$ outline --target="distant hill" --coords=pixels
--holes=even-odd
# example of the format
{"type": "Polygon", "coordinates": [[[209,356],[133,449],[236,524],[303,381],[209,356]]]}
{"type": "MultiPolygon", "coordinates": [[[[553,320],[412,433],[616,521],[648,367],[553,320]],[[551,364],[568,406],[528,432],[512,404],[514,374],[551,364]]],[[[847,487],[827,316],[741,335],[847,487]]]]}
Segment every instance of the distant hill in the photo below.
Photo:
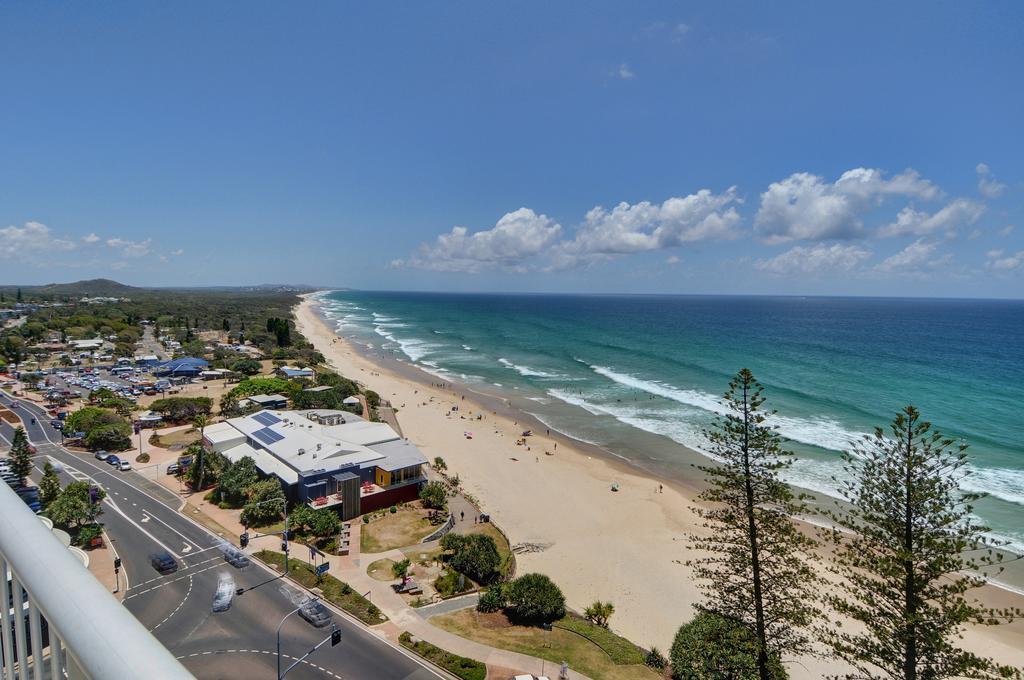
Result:
{"type": "Polygon", "coordinates": [[[26,291],[31,290],[42,295],[69,296],[129,297],[144,290],[107,279],[93,279],[67,283],[54,283],[33,287],[25,287],[26,291]]]}

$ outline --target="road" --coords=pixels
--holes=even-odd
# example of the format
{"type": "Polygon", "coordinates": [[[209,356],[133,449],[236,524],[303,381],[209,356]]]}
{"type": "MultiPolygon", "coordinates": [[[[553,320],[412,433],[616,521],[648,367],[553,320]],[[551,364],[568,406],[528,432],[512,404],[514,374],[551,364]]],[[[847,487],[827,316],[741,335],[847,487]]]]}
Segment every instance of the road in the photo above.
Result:
{"type": "MultiPolygon", "coordinates": [[[[75,478],[98,484],[108,493],[101,519],[115,552],[121,557],[128,583],[124,605],[198,678],[274,678],[276,673],[275,630],[283,618],[296,607],[292,600],[299,597],[299,589],[257,562],[240,570],[226,564],[218,547],[220,539],[176,511],[181,502],[173,493],[134,471],[120,472],[86,454],[70,452],[59,445],[60,433],[49,425],[50,419],[41,408],[21,400],[14,410],[21,417],[29,438],[37,448],[36,464],[40,469],[48,458],[61,463],[63,484],[75,478]],[[236,597],[228,612],[212,613],[212,599],[221,573],[229,573],[246,592],[236,597]],[[180,563],[179,571],[162,577],[149,564],[149,555],[162,549],[171,552],[180,563]]],[[[407,652],[389,643],[336,610],[333,618],[342,632],[342,642],[333,648],[326,644],[288,674],[288,678],[329,678],[377,680],[427,680],[442,677],[407,652]]],[[[287,619],[282,629],[282,667],[286,667],[329,634],[329,629],[315,629],[295,614],[287,619]]],[[[9,440],[13,431],[8,423],[1,423],[0,436],[9,440]]],[[[0,390],[0,404],[9,406],[14,399],[0,390]]]]}

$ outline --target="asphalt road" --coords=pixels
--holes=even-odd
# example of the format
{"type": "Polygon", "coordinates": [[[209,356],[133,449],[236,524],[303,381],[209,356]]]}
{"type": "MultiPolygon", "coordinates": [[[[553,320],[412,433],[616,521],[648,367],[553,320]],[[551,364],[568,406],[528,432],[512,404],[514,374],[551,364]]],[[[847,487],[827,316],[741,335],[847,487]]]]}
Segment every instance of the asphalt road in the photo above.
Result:
{"type": "MultiPolygon", "coordinates": [[[[20,415],[30,439],[39,451],[35,462],[40,470],[48,457],[61,463],[64,484],[74,478],[99,484],[109,494],[101,518],[115,551],[123,561],[122,577],[128,580],[124,605],[198,678],[274,678],[276,674],[276,627],[296,606],[292,601],[300,596],[297,588],[257,562],[240,570],[225,562],[218,547],[220,539],[176,511],[181,502],[174,494],[136,472],[120,472],[87,454],[73,453],[59,446],[60,432],[50,427],[45,411],[22,400],[14,411],[20,415]],[[225,613],[212,613],[212,602],[219,574],[231,574],[237,586],[246,589],[225,613]],[[162,577],[150,566],[149,555],[162,549],[172,553],[179,562],[179,571],[162,577]]],[[[336,610],[333,619],[342,632],[342,642],[335,647],[323,646],[288,674],[289,678],[331,678],[377,680],[424,680],[442,677],[407,652],[383,640],[336,610]]],[[[315,629],[294,613],[281,628],[283,669],[329,635],[329,629],[315,629]]],[[[9,440],[14,432],[8,423],[0,423],[0,436],[9,440]]],[[[0,403],[9,407],[13,398],[0,391],[0,403]]]]}

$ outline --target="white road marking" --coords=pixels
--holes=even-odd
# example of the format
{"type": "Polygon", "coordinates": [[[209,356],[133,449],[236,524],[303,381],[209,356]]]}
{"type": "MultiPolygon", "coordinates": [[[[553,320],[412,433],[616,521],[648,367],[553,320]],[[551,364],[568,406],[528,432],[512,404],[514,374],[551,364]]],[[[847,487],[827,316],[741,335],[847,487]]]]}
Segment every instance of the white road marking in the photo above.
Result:
{"type": "Polygon", "coordinates": [[[194,581],[189,574],[189,586],[187,592],[178,605],[172,612],[150,630],[151,633],[165,623],[180,610],[187,600],[191,593],[194,585],[194,581]]]}

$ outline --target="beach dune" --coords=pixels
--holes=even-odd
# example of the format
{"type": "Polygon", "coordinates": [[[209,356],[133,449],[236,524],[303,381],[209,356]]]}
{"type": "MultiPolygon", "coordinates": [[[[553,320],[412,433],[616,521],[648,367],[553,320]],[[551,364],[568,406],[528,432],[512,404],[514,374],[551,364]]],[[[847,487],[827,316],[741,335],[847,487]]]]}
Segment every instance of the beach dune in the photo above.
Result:
{"type": "MultiPolygon", "coordinates": [[[[685,561],[694,556],[686,547],[686,534],[703,531],[693,508],[695,489],[650,477],[590,448],[560,437],[548,436],[531,424],[536,436],[529,437],[529,448],[515,444],[527,416],[510,411],[499,412],[463,386],[436,387],[428,374],[417,376],[404,365],[401,370],[363,354],[329,328],[318,314],[315,301],[307,297],[296,309],[297,326],[337,371],[370,387],[395,406],[403,434],[419,446],[430,460],[440,455],[462,484],[522,552],[517,553],[518,573],[545,572],[563,589],[570,607],[580,611],[596,599],[610,601],[616,606],[610,626],[638,644],[667,652],[679,625],[691,618],[700,595],[685,561]]],[[[1009,625],[968,631],[965,641],[975,652],[1024,667],[1024,622],[1009,625]]],[[[841,670],[832,662],[807,657],[791,665],[791,678],[817,678],[841,670]]],[[[987,586],[983,599],[1005,606],[1024,606],[1024,596],[987,586]]]]}

